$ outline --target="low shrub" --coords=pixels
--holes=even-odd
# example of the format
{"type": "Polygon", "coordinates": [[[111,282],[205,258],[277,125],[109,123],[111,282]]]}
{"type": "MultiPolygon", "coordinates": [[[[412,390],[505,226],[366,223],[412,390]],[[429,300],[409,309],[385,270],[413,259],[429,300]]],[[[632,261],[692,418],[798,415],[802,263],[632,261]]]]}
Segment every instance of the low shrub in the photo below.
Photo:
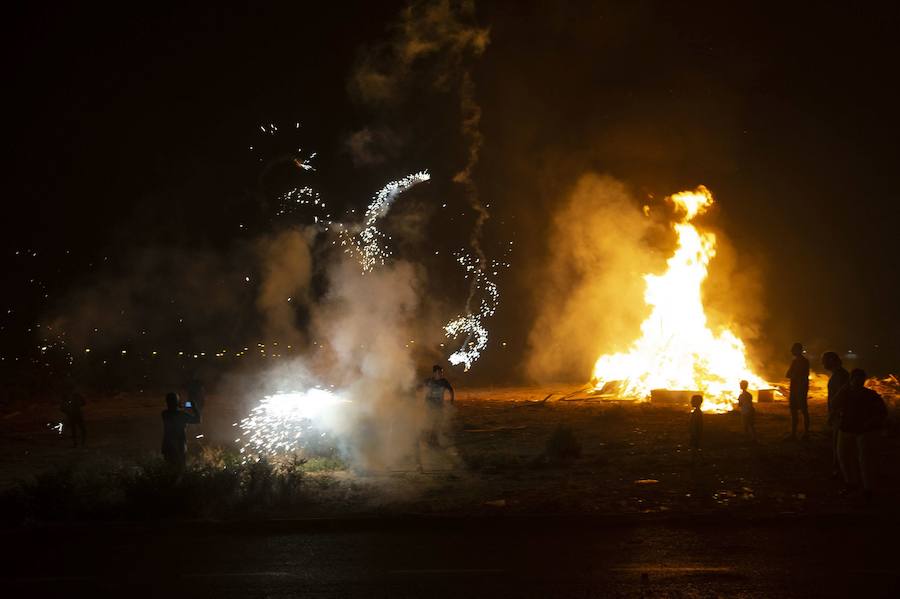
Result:
{"type": "Polygon", "coordinates": [[[545,448],[545,456],[550,463],[563,463],[572,461],[578,458],[582,455],[582,447],[575,435],[572,429],[560,423],[547,440],[545,448]]]}
{"type": "MultiPolygon", "coordinates": [[[[181,519],[239,517],[269,510],[301,507],[317,501],[318,485],[306,485],[309,462],[293,455],[274,461],[265,459],[242,461],[226,452],[212,452],[179,471],[155,456],[129,464],[108,464],[101,468],[86,469],[73,466],[59,467],[37,475],[0,496],[0,504],[7,522],[102,519],[181,519]]],[[[322,472],[344,464],[336,458],[316,458],[311,470],[322,472]]]]}

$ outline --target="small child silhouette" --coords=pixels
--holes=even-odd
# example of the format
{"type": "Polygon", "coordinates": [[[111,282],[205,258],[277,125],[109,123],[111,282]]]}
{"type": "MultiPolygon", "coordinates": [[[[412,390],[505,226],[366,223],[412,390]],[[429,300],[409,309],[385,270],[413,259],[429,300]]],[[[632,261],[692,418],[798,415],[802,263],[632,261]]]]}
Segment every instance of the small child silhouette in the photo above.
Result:
{"type": "Polygon", "coordinates": [[[702,395],[697,394],[691,397],[691,404],[692,408],[689,427],[690,435],[690,446],[692,454],[692,460],[696,461],[699,452],[701,448],[702,442],[703,423],[702,418],[703,415],[701,409],[703,399],[702,395]]]}
{"type": "Polygon", "coordinates": [[[741,393],[738,398],[738,405],[740,410],[744,433],[755,443],[757,439],[755,428],[755,412],[752,395],[748,392],[748,381],[741,379],[740,384],[741,393]]]}

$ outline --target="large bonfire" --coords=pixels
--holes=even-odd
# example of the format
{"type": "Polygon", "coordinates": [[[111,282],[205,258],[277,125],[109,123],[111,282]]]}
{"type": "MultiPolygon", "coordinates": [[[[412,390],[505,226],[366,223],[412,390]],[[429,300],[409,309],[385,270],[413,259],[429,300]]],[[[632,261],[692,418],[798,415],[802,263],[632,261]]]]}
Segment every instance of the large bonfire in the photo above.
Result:
{"type": "Polygon", "coordinates": [[[716,238],[712,232],[700,232],[690,221],[713,204],[713,197],[705,187],[701,186],[695,190],[678,193],[667,199],[673,203],[682,218],[673,225],[677,238],[677,248],[668,260],[666,270],[662,275],[646,274],[645,303],[653,309],[641,326],[642,334],[626,352],[600,356],[594,366],[592,383],[597,390],[612,386],[617,395],[624,398],[648,398],[654,389],[701,391],[704,396],[704,408],[720,411],[730,409],[740,380],[747,379],[753,389],[767,387],[766,383],[748,367],[743,341],[727,327],[715,333],[709,328],[702,300],[701,287],[707,276],[710,260],[715,256],[716,238]]]}

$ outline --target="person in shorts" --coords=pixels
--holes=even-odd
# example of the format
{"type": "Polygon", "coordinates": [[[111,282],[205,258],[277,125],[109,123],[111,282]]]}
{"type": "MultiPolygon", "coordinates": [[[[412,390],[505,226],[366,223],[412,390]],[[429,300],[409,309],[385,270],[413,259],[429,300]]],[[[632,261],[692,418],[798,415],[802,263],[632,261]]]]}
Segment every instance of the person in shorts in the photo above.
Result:
{"type": "Polygon", "coordinates": [[[433,365],[432,376],[426,379],[422,385],[426,391],[425,401],[428,415],[426,430],[426,437],[430,444],[435,446],[439,445],[439,436],[442,429],[444,416],[444,394],[449,393],[451,403],[455,402],[455,393],[450,383],[444,376],[443,368],[439,365],[433,365]]]}
{"type": "Polygon", "coordinates": [[[808,440],[809,428],[808,398],[810,365],[808,360],[804,355],[804,349],[801,343],[797,342],[792,345],[791,352],[794,357],[785,376],[790,380],[789,401],[789,406],[791,414],[791,439],[796,439],[799,417],[802,413],[804,426],[803,440],[808,440]]]}

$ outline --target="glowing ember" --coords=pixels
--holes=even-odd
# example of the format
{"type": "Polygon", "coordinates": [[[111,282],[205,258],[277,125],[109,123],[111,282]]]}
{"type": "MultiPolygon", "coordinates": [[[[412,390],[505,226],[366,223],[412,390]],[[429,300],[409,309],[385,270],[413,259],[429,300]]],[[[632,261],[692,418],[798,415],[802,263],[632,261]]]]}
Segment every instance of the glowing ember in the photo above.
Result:
{"type": "Polygon", "coordinates": [[[294,392],[280,393],[264,397],[251,411],[249,416],[237,423],[243,432],[242,437],[235,440],[244,444],[240,452],[261,455],[274,455],[294,452],[306,446],[312,433],[320,435],[330,428],[329,424],[334,417],[339,406],[348,402],[325,389],[314,388],[304,392],[294,392]]]}
{"type": "Polygon", "coordinates": [[[701,214],[713,203],[712,194],[701,185],[694,192],[681,192],[668,198],[685,215],[674,226],[678,242],[675,252],[667,261],[667,270],[661,275],[646,274],[645,302],[652,307],[651,315],[641,324],[642,335],[627,352],[601,356],[594,366],[592,382],[597,390],[615,381],[620,397],[647,398],[653,389],[698,390],[704,394],[704,410],[723,411],[730,409],[740,380],[745,378],[755,390],[769,386],[747,366],[744,343],[728,328],[714,334],[708,327],[701,294],[701,286],[707,275],[709,262],[715,255],[716,236],[708,232],[699,232],[690,222],[696,215],[701,214]]]}

